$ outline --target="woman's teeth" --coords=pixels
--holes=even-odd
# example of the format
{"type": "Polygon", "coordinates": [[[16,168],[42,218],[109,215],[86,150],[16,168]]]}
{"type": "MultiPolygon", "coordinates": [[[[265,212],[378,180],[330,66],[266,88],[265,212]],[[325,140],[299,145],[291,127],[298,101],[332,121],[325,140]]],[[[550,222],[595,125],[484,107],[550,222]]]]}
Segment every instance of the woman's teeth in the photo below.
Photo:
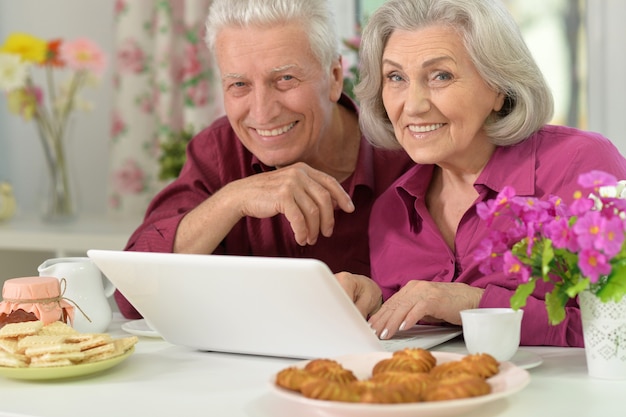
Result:
{"type": "Polygon", "coordinates": [[[439,124],[424,125],[420,126],[410,125],[409,128],[410,131],[413,132],[421,133],[433,131],[443,126],[445,124],[441,123],[437,123],[439,124]]]}

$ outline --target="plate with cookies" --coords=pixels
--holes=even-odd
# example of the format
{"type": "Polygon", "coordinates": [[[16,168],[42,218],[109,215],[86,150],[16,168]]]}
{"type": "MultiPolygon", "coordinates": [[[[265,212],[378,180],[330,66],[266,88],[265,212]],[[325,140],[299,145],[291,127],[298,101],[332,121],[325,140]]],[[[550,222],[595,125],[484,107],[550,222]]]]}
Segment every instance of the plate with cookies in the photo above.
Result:
{"type": "Polygon", "coordinates": [[[299,407],[316,408],[326,415],[349,417],[372,417],[376,416],[403,417],[415,416],[426,417],[442,417],[462,415],[484,404],[513,394],[523,389],[530,381],[529,372],[509,362],[499,362],[487,354],[464,355],[452,353],[431,351],[419,348],[409,348],[393,352],[376,352],[332,358],[320,358],[301,362],[280,370],[270,381],[270,389],[280,407],[287,407],[296,414],[299,407]]]}
{"type": "Polygon", "coordinates": [[[30,322],[11,323],[0,328],[0,376],[14,379],[35,380],[58,379],[88,375],[108,369],[127,359],[134,351],[134,347],[138,340],[137,336],[114,338],[107,333],[81,333],[61,321],[44,324],[40,321],[28,321],[30,322]]]}

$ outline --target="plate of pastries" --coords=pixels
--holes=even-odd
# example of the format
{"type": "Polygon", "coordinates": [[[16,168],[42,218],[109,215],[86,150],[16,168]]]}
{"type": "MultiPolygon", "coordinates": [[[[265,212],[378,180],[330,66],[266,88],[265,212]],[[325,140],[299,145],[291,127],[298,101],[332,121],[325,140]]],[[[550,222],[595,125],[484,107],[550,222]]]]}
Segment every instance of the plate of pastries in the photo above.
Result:
{"type": "Polygon", "coordinates": [[[0,329],[0,375],[12,379],[36,380],[57,379],[81,376],[96,373],[113,367],[127,359],[134,351],[134,347],[138,340],[137,336],[114,338],[107,333],[81,333],[61,321],[43,324],[40,320],[7,324],[0,329]]]}
{"type": "Polygon", "coordinates": [[[319,358],[301,362],[282,369],[274,375],[271,381],[271,391],[282,405],[296,412],[299,407],[316,407],[328,415],[351,417],[387,416],[394,417],[414,416],[427,417],[440,417],[461,415],[482,405],[513,394],[523,389],[530,381],[529,372],[509,362],[499,362],[487,354],[462,355],[453,353],[439,352],[418,348],[408,348],[394,352],[376,352],[332,358],[319,358]]]}

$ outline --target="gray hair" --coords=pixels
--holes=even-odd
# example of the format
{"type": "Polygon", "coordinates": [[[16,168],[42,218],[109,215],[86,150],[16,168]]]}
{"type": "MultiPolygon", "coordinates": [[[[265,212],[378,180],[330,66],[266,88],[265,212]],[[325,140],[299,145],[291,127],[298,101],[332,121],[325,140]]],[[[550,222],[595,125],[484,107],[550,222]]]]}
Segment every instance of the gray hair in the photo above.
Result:
{"type": "Polygon", "coordinates": [[[216,38],[220,30],[228,26],[248,27],[252,26],[269,27],[273,25],[294,22],[300,24],[309,38],[311,49],[324,69],[329,67],[333,61],[339,57],[339,44],[333,14],[329,7],[328,0],[213,0],[206,21],[206,32],[205,41],[209,49],[214,52],[216,38]]]}
{"type": "Polygon", "coordinates": [[[361,105],[360,120],[362,131],[374,145],[391,149],[400,148],[382,101],[382,58],[384,49],[391,34],[396,30],[415,30],[435,25],[444,25],[454,28],[462,36],[465,47],[479,74],[491,88],[505,95],[504,108],[487,119],[484,126],[487,134],[493,144],[504,146],[520,142],[549,122],[553,113],[553,96],[541,72],[522,38],[518,25],[500,0],[388,0],[371,15],[363,31],[360,55],[360,82],[354,89],[361,105]]]}

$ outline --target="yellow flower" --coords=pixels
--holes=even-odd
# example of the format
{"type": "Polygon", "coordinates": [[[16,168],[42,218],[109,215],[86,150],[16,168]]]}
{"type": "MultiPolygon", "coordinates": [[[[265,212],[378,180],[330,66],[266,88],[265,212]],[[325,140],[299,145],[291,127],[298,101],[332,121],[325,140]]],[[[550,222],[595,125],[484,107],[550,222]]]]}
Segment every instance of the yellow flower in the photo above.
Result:
{"type": "Polygon", "coordinates": [[[48,44],[46,41],[28,34],[22,33],[14,33],[9,36],[6,41],[5,44],[0,47],[0,52],[10,53],[20,55],[24,61],[33,62],[39,64],[45,61],[47,53],[48,44]]]}

